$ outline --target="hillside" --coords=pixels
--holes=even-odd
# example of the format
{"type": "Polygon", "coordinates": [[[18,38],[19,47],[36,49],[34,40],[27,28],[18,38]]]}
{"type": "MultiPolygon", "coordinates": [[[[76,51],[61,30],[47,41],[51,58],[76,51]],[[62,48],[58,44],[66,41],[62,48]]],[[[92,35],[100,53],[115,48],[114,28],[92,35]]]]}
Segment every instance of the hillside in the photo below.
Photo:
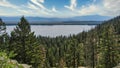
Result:
{"type": "Polygon", "coordinates": [[[93,29],[86,32],[84,30],[83,32],[76,35],[72,35],[68,37],[64,36],[55,37],[55,38],[46,37],[38,36],[34,35],[34,32],[31,32],[30,25],[28,21],[23,17],[21,18],[19,23],[18,23],[16,28],[12,31],[10,36],[5,33],[6,30],[5,24],[1,19],[0,24],[0,26],[3,28],[0,28],[0,35],[1,33],[0,40],[0,50],[3,51],[7,51],[8,53],[12,51],[17,55],[12,58],[18,61],[20,63],[31,65],[32,65],[33,68],[51,68],[53,67],[62,68],[66,67],[71,68],[85,67],[90,68],[112,68],[116,66],[120,63],[120,16],[119,16],[117,17],[116,17],[107,21],[105,21],[101,24],[98,25],[93,29]],[[3,31],[4,33],[2,33],[3,31]]]}
{"type": "Polygon", "coordinates": [[[62,36],[54,38],[44,37],[38,37],[39,41],[40,42],[44,45],[46,46],[47,53],[47,57],[45,57],[50,59],[46,60],[51,62],[50,66],[56,66],[55,63],[63,62],[62,63],[64,64],[60,66],[73,67],[77,67],[82,66],[91,68],[95,67],[96,68],[111,68],[115,66],[120,63],[120,16],[116,17],[107,21],[103,22],[104,23],[97,26],[93,29],[87,32],[83,32],[77,35],[75,35],[68,37],[62,37],[62,36]],[[49,57],[50,56],[52,57],[49,57]]]}

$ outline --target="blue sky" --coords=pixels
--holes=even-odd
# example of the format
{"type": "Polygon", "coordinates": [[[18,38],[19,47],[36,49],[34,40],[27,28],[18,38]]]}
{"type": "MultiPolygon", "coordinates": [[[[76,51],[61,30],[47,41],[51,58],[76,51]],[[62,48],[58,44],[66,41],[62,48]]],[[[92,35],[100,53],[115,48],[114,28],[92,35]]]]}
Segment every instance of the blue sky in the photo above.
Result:
{"type": "Polygon", "coordinates": [[[70,17],[81,16],[94,15],[109,16],[113,17],[114,16],[120,15],[120,7],[119,9],[120,4],[120,0],[0,0],[0,16],[23,16],[21,15],[30,16],[47,17],[56,17],[63,18],[70,17]]]}

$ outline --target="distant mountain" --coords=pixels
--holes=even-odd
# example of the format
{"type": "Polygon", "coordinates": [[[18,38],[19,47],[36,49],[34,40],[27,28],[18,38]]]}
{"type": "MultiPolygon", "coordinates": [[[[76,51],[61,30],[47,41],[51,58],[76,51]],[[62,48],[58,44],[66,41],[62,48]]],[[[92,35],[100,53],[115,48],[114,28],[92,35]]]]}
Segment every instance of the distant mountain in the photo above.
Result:
{"type": "MultiPolygon", "coordinates": [[[[26,17],[27,20],[31,23],[38,24],[45,23],[49,24],[47,23],[57,23],[55,24],[63,22],[68,22],[73,21],[71,22],[75,21],[73,22],[78,21],[76,22],[81,21],[102,21],[110,19],[110,17],[106,16],[92,15],[88,15],[90,16],[80,16],[68,18],[52,18],[38,17],[26,17]]],[[[5,23],[6,21],[6,24],[12,24],[10,23],[15,24],[19,22],[21,17],[9,17],[1,16],[1,18],[2,18],[5,23]]]]}
{"type": "Polygon", "coordinates": [[[103,21],[111,19],[112,17],[105,16],[93,15],[90,15],[86,16],[79,16],[71,18],[71,20],[80,21],[103,21]]]}

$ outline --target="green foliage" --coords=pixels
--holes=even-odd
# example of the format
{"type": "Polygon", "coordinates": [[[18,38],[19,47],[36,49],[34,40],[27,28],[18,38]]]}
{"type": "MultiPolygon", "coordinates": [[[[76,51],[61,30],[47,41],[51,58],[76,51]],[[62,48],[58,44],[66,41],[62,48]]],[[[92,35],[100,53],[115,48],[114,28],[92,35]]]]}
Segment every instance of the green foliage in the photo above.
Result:
{"type": "Polygon", "coordinates": [[[42,52],[41,54],[42,50],[43,47],[37,42],[37,39],[35,35],[34,36],[34,32],[31,32],[31,29],[29,24],[25,18],[23,17],[22,17],[20,22],[19,22],[17,26],[11,34],[10,50],[16,51],[15,52],[17,55],[13,58],[16,59],[21,63],[26,63],[32,65],[33,65],[33,67],[37,68],[37,67],[42,65],[40,65],[42,60],[42,58],[41,60],[42,56],[42,52]]]}
{"type": "Polygon", "coordinates": [[[2,19],[0,19],[0,47],[1,45],[0,50],[5,50],[7,46],[6,44],[7,40],[6,39],[8,38],[6,32],[6,26],[4,22],[3,23],[2,19]]]}
{"type": "Polygon", "coordinates": [[[111,68],[120,63],[120,30],[119,25],[120,27],[120,16],[105,22],[104,23],[97,26],[93,29],[87,32],[83,32],[77,35],[75,35],[67,37],[62,37],[62,36],[54,38],[44,37],[39,36],[38,39],[40,44],[41,42],[44,46],[45,45],[47,51],[46,52],[46,57],[51,67],[56,67],[60,65],[61,58],[64,58],[64,66],[67,67],[71,67],[75,68],[76,67],[83,66],[91,68],[111,68]]]}
{"type": "Polygon", "coordinates": [[[58,68],[62,68],[66,67],[71,68],[77,68],[81,66],[87,67],[90,68],[110,68],[114,67],[118,64],[120,63],[120,16],[119,16],[115,18],[105,22],[104,23],[97,26],[93,29],[87,32],[83,31],[82,33],[75,35],[71,35],[68,37],[64,36],[54,37],[56,38],[44,37],[40,36],[36,37],[34,34],[34,32],[31,32],[31,29],[29,24],[27,20],[23,17],[22,17],[20,21],[16,27],[11,33],[11,36],[5,35],[7,36],[2,36],[2,42],[4,37],[5,38],[4,42],[0,43],[0,49],[2,50],[6,50],[9,55],[10,58],[15,59],[19,62],[22,63],[24,63],[32,65],[33,68],[50,68],[54,67],[58,68]],[[15,52],[16,55],[11,55],[15,52]],[[10,52],[11,51],[13,52],[10,52]]]}
{"type": "Polygon", "coordinates": [[[6,25],[5,24],[2,20],[1,18],[0,20],[0,35],[4,35],[6,33],[5,29],[6,31],[6,25]]]}
{"type": "MultiPolygon", "coordinates": [[[[13,63],[11,59],[8,59],[10,58],[6,55],[8,54],[4,52],[0,52],[0,67],[3,68],[17,68],[15,67],[20,68],[24,68],[22,65],[14,62],[13,63]]],[[[15,56],[14,55],[12,51],[9,56],[11,57],[15,56]]]]}

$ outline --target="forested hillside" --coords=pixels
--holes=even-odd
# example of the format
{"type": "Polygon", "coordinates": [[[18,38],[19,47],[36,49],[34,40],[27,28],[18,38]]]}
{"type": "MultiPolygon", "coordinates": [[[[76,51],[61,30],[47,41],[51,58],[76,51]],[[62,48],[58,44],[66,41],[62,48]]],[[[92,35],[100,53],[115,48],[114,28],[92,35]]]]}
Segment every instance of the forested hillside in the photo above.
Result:
{"type": "Polygon", "coordinates": [[[4,22],[0,19],[0,49],[1,51],[5,51],[8,55],[10,52],[14,52],[15,56],[10,59],[16,59],[19,63],[23,63],[27,64],[32,65],[33,68],[54,68],[52,67],[58,68],[62,68],[66,67],[71,68],[85,67],[90,68],[112,68],[119,64],[120,62],[120,16],[119,16],[107,21],[104,22],[104,23],[97,26],[93,29],[87,32],[85,32],[85,31],[76,35],[72,35],[68,37],[64,36],[55,37],[55,38],[46,37],[38,36],[34,35],[34,32],[31,32],[31,28],[29,23],[23,16],[20,21],[16,27],[11,33],[11,35],[8,35],[6,32],[6,26],[4,22]]]}

